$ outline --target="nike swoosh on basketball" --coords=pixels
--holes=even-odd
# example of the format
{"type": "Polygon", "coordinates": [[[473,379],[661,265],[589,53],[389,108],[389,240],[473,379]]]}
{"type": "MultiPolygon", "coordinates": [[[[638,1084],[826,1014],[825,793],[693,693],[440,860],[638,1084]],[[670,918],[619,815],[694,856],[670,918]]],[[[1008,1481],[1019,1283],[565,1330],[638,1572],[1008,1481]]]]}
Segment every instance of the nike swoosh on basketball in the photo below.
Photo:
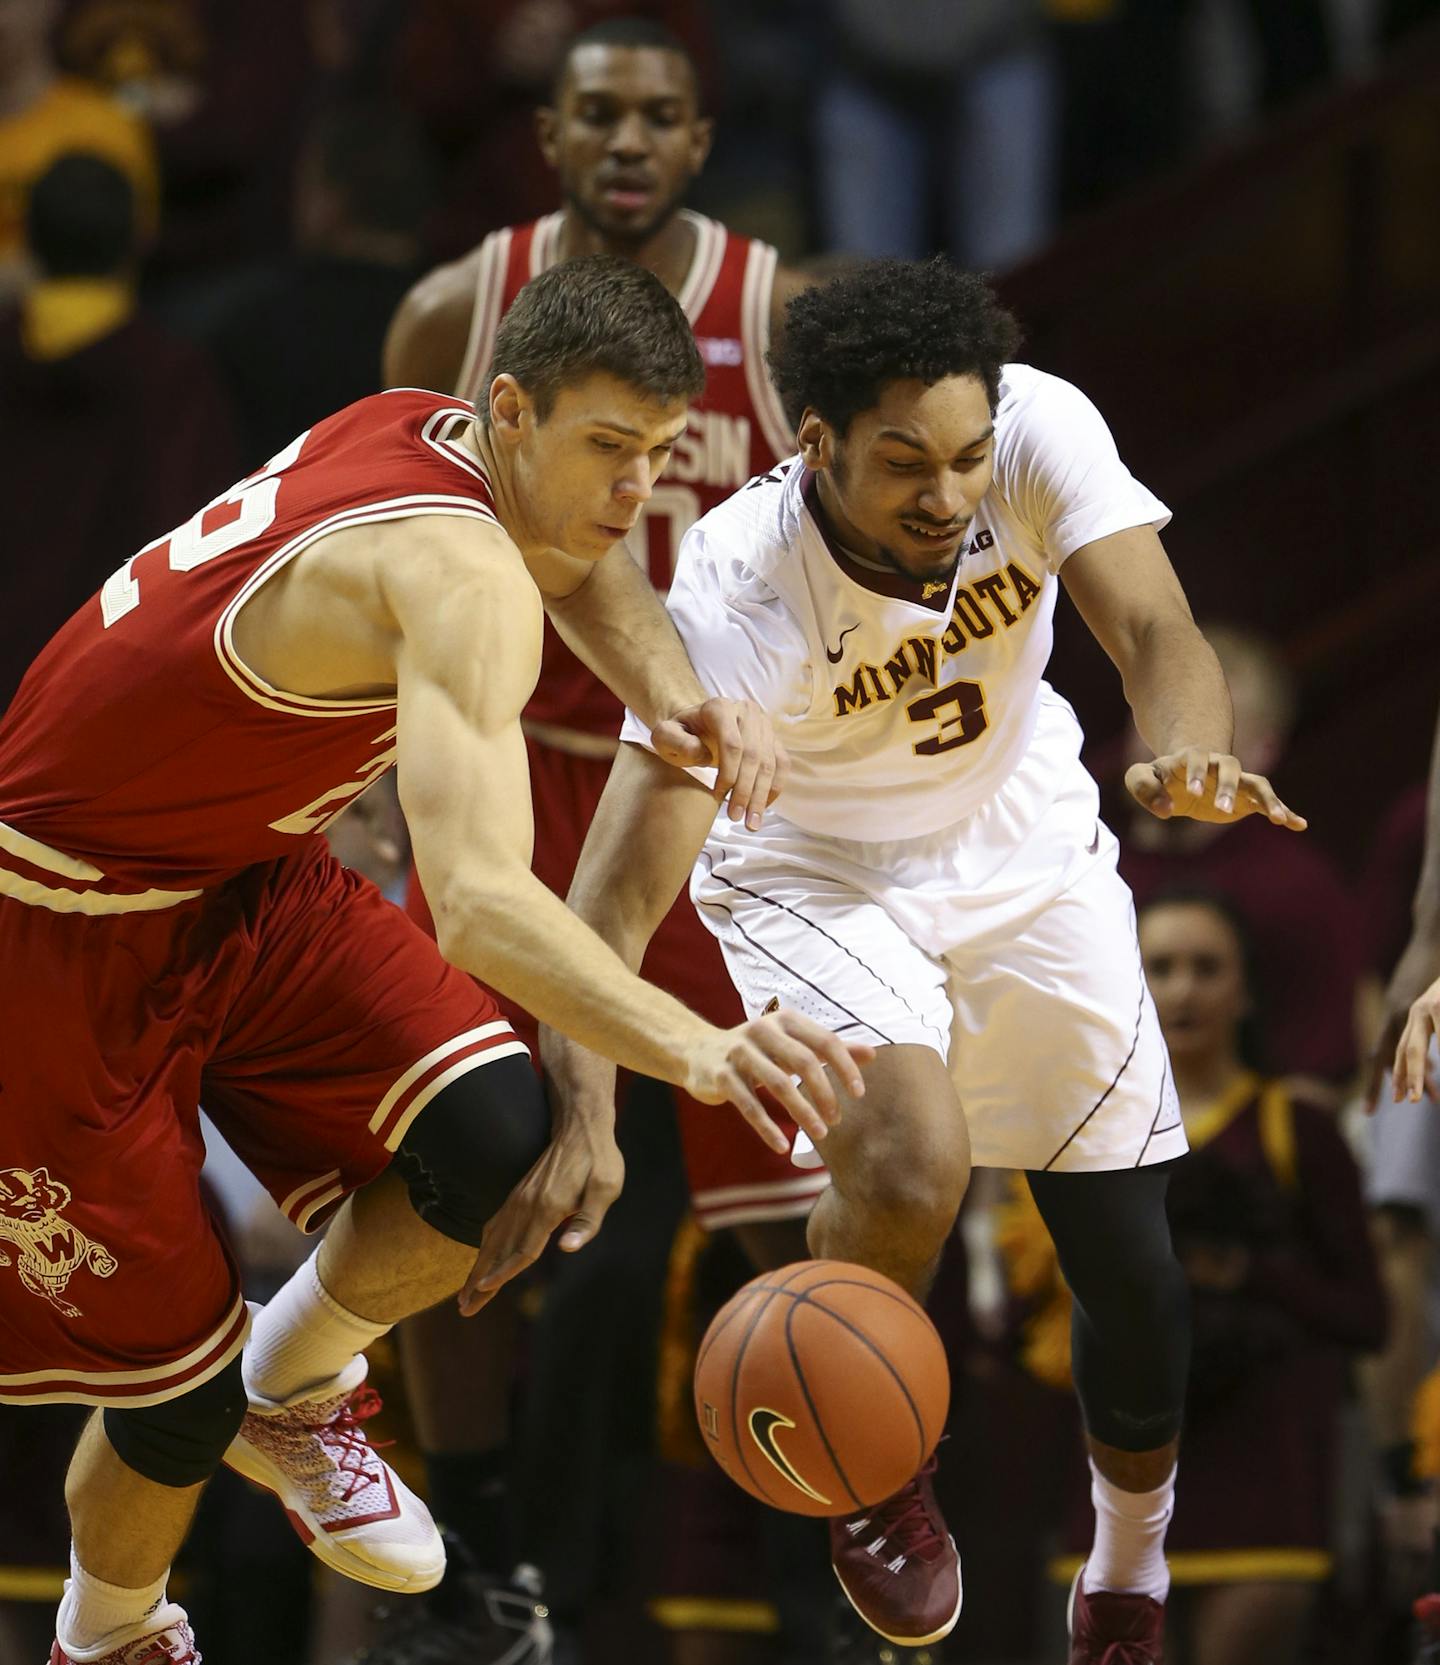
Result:
{"type": "Polygon", "coordinates": [[[826,649],[827,658],[831,664],[838,664],[843,656],[843,647],[846,637],[860,626],[857,622],[841,632],[837,646],[832,649],[827,644],[826,649]]]}
{"type": "Polygon", "coordinates": [[[806,1482],[779,1448],[776,1438],[776,1428],[795,1428],[795,1423],[774,1410],[758,1406],[749,1413],[748,1422],[751,1434],[760,1450],[785,1479],[807,1496],[829,1507],[831,1501],[806,1482]]]}

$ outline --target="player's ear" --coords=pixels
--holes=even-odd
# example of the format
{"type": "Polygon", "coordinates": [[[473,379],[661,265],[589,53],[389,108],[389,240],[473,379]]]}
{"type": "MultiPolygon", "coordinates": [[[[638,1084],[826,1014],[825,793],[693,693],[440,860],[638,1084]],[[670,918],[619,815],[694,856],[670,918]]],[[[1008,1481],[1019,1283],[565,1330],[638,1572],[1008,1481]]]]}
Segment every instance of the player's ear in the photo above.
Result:
{"type": "Polygon", "coordinates": [[[834,446],[834,434],[829,425],[813,409],[807,408],[803,414],[797,429],[797,442],[802,460],[807,468],[816,471],[828,469],[833,464],[834,446]]]}
{"type": "Polygon", "coordinates": [[[713,142],[714,130],[714,121],[707,117],[698,117],[691,123],[690,138],[690,155],[689,160],[692,178],[702,171],[709,156],[713,142]]]}
{"type": "Polygon", "coordinates": [[[492,382],[488,397],[491,432],[499,442],[514,445],[522,439],[528,423],[527,418],[533,417],[533,406],[530,397],[511,374],[502,371],[492,382]]]}
{"type": "Polygon", "coordinates": [[[537,144],[545,161],[552,169],[558,167],[558,140],[560,120],[558,111],[551,106],[536,107],[533,117],[537,144]]]}

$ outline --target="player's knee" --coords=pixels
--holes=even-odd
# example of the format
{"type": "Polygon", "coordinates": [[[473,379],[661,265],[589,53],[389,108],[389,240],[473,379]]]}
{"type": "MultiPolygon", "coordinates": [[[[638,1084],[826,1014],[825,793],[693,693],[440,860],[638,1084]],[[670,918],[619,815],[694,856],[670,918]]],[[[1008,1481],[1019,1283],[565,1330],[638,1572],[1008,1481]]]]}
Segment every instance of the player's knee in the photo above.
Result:
{"type": "Polygon", "coordinates": [[[845,1180],[842,1189],[851,1201],[862,1209],[873,1226],[896,1238],[941,1242],[952,1228],[969,1180],[968,1151],[941,1144],[928,1143],[923,1153],[900,1143],[858,1165],[859,1171],[845,1180]]]}
{"type": "Polygon", "coordinates": [[[454,1080],[431,1100],[405,1133],[392,1165],[407,1185],[415,1211],[435,1229],[456,1241],[478,1245],[486,1223],[542,1153],[549,1139],[550,1118],[544,1092],[527,1056],[515,1055],[477,1067],[454,1080]]]}
{"type": "Polygon", "coordinates": [[[205,1482],[214,1473],[239,1429],[247,1407],[239,1355],[217,1375],[180,1396],[149,1407],[107,1408],[103,1414],[105,1434],[112,1448],[127,1467],[159,1485],[181,1489],[205,1482]]]}

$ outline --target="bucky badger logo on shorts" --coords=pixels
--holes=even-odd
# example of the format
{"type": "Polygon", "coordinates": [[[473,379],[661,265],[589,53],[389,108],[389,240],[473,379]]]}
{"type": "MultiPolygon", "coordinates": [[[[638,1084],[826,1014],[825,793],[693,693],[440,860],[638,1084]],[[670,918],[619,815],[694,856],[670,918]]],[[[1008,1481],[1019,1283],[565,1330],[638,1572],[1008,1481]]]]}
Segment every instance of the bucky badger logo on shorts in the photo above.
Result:
{"type": "Polygon", "coordinates": [[[72,1274],[86,1266],[98,1276],[108,1279],[117,1268],[117,1261],[102,1244],[91,1240],[61,1215],[72,1199],[69,1187],[51,1178],[44,1166],[32,1171],[14,1167],[0,1170],[0,1242],[14,1245],[19,1251],[18,1262],[0,1248],[0,1266],[16,1265],[23,1287],[46,1300],[67,1318],[79,1317],[82,1310],[63,1298],[72,1274]]]}

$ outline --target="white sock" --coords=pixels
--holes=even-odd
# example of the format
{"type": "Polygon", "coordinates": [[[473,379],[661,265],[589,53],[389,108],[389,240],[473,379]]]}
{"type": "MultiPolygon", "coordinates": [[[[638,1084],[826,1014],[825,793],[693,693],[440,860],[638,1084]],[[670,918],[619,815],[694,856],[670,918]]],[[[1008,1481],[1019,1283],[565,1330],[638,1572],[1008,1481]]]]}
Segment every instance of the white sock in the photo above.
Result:
{"type": "Polygon", "coordinates": [[[101,1656],[128,1638],[121,1634],[136,1627],[164,1602],[168,1573],[144,1589],[132,1589],[109,1584],[90,1575],[80,1566],[72,1543],[70,1554],[71,1577],[66,1581],[56,1623],[56,1638],[62,1650],[71,1660],[101,1656]]]}
{"type": "Polygon", "coordinates": [[[369,1343],[388,1332],[392,1324],[371,1322],[347,1310],[324,1289],[317,1272],[318,1249],[256,1315],[245,1351],[245,1383],[251,1396],[282,1404],[298,1399],[335,1378],[369,1343]]]}
{"type": "Polygon", "coordinates": [[[1164,1538],[1174,1507],[1176,1469],[1158,1489],[1146,1492],[1131,1492],[1120,1489],[1105,1478],[1091,1460],[1092,1498],[1096,1516],[1095,1544],[1085,1564],[1084,1587],[1087,1593],[1098,1589],[1118,1593],[1140,1593],[1162,1603],[1168,1594],[1170,1578],[1164,1555],[1164,1538]]]}

